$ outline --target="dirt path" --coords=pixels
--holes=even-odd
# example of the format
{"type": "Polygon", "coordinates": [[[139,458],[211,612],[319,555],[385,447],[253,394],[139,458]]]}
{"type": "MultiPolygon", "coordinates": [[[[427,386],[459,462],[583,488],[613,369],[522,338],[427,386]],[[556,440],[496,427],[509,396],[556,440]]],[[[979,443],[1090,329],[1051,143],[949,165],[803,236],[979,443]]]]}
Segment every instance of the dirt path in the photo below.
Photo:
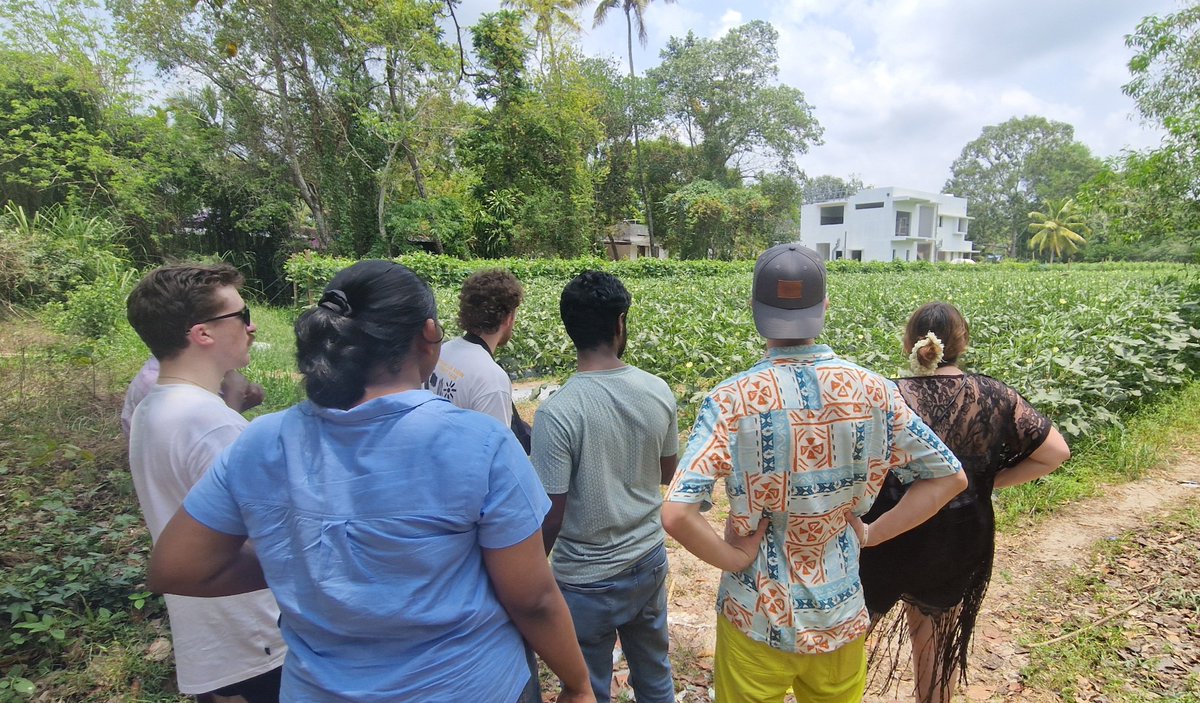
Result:
{"type": "Polygon", "coordinates": [[[998,541],[994,577],[982,610],[972,655],[970,685],[960,694],[960,699],[975,701],[1017,700],[1024,701],[1059,701],[1059,697],[1052,692],[1024,689],[1020,681],[1019,670],[1028,663],[1028,653],[1016,643],[1013,625],[1021,608],[1035,588],[1060,579],[1072,569],[1086,563],[1093,544],[1136,528],[1200,492],[1200,460],[1190,456],[1169,469],[1130,483],[1107,488],[1104,496],[1079,502],[1066,508],[1028,533],[1002,535],[998,541]]]}
{"type": "MultiPolygon", "coordinates": [[[[1014,640],[1018,612],[1034,591],[1086,562],[1092,544],[1128,531],[1200,492],[1200,460],[1193,456],[1168,469],[1131,483],[1106,488],[1105,495],[1071,504],[1029,531],[1000,535],[998,541],[993,580],[977,626],[971,666],[970,685],[956,695],[956,701],[1060,701],[1055,692],[1024,689],[1019,672],[1028,663],[1028,653],[1014,640]]],[[[678,684],[685,688],[684,701],[708,701],[715,630],[714,601],[720,573],[671,543],[672,572],[669,601],[673,660],[677,668],[678,684]]],[[[898,692],[869,694],[867,702],[912,701],[910,681],[901,681],[898,692]]]]}

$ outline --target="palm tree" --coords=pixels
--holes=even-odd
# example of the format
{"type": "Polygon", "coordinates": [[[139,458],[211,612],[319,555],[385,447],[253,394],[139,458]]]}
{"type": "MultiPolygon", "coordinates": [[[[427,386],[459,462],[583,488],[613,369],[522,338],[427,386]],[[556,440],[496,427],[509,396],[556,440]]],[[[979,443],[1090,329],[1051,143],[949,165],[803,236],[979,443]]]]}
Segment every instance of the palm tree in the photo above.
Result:
{"type": "Polygon", "coordinates": [[[1029,243],[1031,247],[1037,247],[1039,253],[1049,249],[1051,253],[1050,263],[1054,262],[1055,257],[1076,252],[1086,242],[1085,235],[1091,235],[1091,230],[1084,221],[1076,203],[1071,197],[1059,202],[1047,201],[1044,213],[1035,211],[1027,214],[1031,221],[1027,229],[1034,234],[1029,243]]]}
{"type": "MultiPolygon", "coordinates": [[[[578,32],[580,28],[572,11],[585,5],[590,0],[504,0],[503,4],[531,14],[534,19],[534,30],[539,40],[539,45],[544,43],[553,62],[556,56],[554,44],[554,25],[560,25],[573,32],[578,32]]],[[[545,62],[545,53],[542,52],[540,64],[545,62]]]]}
{"type": "MultiPolygon", "coordinates": [[[[627,26],[627,38],[629,69],[629,91],[628,106],[634,141],[635,158],[641,194],[646,210],[647,229],[649,237],[649,245],[652,255],[654,250],[654,232],[652,208],[646,184],[642,157],[640,149],[639,127],[635,110],[636,102],[635,98],[636,82],[633,59],[633,28],[636,23],[639,41],[644,48],[647,42],[647,34],[644,22],[644,11],[653,0],[600,0],[594,14],[594,27],[602,24],[610,10],[620,7],[626,16],[627,26]]],[[[669,5],[677,0],[662,0],[669,5]]]]}

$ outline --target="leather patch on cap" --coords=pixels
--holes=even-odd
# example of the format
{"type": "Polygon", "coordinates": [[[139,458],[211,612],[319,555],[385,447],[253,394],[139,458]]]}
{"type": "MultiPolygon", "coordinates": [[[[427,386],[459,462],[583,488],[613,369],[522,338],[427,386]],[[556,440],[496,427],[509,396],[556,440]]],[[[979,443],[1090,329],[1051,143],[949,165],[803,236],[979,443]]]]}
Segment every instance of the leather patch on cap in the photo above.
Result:
{"type": "Polygon", "coordinates": [[[781,300],[796,300],[803,298],[804,286],[804,281],[800,280],[779,280],[777,283],[777,298],[781,300]]]}

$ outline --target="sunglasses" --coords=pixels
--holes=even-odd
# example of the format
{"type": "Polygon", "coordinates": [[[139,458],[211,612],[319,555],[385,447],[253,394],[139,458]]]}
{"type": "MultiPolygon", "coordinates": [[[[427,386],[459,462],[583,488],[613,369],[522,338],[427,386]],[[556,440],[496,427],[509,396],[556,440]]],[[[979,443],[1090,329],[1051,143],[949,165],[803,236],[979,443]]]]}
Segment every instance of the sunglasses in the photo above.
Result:
{"type": "Polygon", "coordinates": [[[248,306],[244,306],[241,310],[217,316],[196,322],[192,326],[196,324],[202,324],[229,318],[240,317],[243,323],[248,327],[251,323],[251,313],[248,306]]]}

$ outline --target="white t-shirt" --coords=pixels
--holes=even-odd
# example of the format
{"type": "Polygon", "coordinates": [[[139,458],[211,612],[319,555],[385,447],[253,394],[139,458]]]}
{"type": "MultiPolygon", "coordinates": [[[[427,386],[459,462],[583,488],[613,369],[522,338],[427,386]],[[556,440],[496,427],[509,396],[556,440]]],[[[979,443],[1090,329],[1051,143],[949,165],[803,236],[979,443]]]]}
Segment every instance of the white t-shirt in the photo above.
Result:
{"type": "MultiPolygon", "coordinates": [[[[156,541],[161,531],[178,510],[191,487],[206,472],[220,452],[233,442],[248,423],[241,415],[227,407],[219,397],[197,386],[175,384],[154,386],[136,408],[132,416],[129,455],[134,485],[152,539],[156,541]]],[[[278,626],[279,609],[269,589],[222,598],[199,598],[165,595],[170,623],[180,692],[192,695],[205,693],[257,676],[282,665],[286,651],[278,626]]]]}
{"type": "Polygon", "coordinates": [[[478,411],[492,416],[508,427],[512,419],[512,386],[508,375],[495,361],[487,349],[481,345],[457,337],[443,345],[436,369],[429,379],[429,389],[448,400],[458,407],[478,411]]]}

